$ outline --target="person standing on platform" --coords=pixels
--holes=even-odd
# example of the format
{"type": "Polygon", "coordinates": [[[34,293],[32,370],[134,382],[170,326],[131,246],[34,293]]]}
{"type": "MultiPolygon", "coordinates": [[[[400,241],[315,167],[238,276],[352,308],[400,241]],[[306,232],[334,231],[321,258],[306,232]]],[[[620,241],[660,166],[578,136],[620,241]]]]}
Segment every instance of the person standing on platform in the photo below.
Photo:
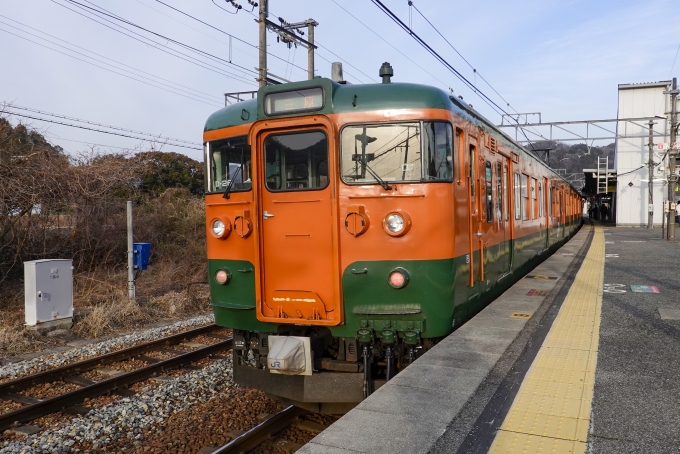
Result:
{"type": "Polygon", "coordinates": [[[606,205],[604,204],[602,204],[600,208],[601,221],[604,222],[607,220],[608,216],[608,209],[606,205]]]}

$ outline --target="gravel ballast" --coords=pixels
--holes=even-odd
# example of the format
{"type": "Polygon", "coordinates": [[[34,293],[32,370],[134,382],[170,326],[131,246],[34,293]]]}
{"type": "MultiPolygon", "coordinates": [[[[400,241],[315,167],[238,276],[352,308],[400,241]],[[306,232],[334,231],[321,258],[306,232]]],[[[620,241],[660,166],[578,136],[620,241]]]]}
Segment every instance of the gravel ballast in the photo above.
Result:
{"type": "Polygon", "coordinates": [[[0,448],[0,453],[61,453],[82,452],[84,445],[95,452],[106,451],[107,445],[126,441],[135,447],[141,447],[149,435],[163,429],[163,422],[172,415],[220,396],[232,394],[231,389],[235,387],[231,378],[232,364],[230,358],[218,360],[201,370],[189,372],[166,383],[154,386],[132,398],[123,398],[107,406],[90,411],[87,415],[75,418],[65,427],[55,430],[49,430],[20,439],[6,441],[0,448]]]}
{"type": "Polygon", "coordinates": [[[28,360],[7,364],[0,367],[0,380],[14,379],[27,374],[39,372],[66,364],[105,354],[136,343],[158,339],[178,330],[186,328],[208,324],[214,321],[214,315],[202,315],[165,326],[146,330],[72,349],[62,352],[53,353],[28,360]]]}

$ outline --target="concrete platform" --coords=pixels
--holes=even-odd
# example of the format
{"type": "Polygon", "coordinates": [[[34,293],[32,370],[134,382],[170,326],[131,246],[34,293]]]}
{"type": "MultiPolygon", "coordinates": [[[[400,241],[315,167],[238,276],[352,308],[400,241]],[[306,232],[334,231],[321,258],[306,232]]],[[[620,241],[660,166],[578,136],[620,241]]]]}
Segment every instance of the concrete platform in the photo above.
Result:
{"type": "Polygon", "coordinates": [[[474,318],[449,336],[302,448],[298,453],[402,453],[455,452],[483,409],[510,371],[537,331],[544,336],[546,329],[540,327],[553,319],[556,311],[550,311],[569,282],[569,277],[583,255],[590,232],[590,228],[584,228],[555,254],[529,273],[532,277],[522,279],[474,318]],[[485,396],[485,400],[475,402],[475,396],[485,396]],[[464,422],[460,428],[455,425],[460,421],[464,422]],[[528,319],[519,314],[532,315],[528,319]]]}

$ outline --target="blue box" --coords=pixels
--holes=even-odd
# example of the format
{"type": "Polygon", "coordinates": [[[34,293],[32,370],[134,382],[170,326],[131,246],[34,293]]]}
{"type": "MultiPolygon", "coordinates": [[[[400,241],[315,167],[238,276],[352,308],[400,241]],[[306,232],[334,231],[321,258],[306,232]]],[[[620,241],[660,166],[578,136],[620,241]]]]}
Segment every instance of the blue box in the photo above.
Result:
{"type": "Polygon", "coordinates": [[[148,266],[150,257],[150,243],[133,243],[133,264],[135,270],[146,270],[148,266]]]}

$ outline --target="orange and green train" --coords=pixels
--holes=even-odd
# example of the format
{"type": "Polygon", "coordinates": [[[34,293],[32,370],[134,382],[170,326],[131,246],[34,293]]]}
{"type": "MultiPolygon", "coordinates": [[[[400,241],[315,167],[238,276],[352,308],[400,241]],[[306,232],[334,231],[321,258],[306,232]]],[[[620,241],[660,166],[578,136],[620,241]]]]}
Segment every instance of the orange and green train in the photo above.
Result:
{"type": "Polygon", "coordinates": [[[468,320],[574,234],[582,224],[582,198],[572,186],[465,103],[434,87],[391,82],[391,66],[381,68],[382,84],[352,85],[321,78],[260,88],[256,98],[227,106],[211,115],[205,126],[206,201],[209,271],[213,309],[217,324],[234,329],[234,378],[238,383],[258,388],[282,400],[318,411],[339,412],[349,409],[439,340],[468,320]]]}

